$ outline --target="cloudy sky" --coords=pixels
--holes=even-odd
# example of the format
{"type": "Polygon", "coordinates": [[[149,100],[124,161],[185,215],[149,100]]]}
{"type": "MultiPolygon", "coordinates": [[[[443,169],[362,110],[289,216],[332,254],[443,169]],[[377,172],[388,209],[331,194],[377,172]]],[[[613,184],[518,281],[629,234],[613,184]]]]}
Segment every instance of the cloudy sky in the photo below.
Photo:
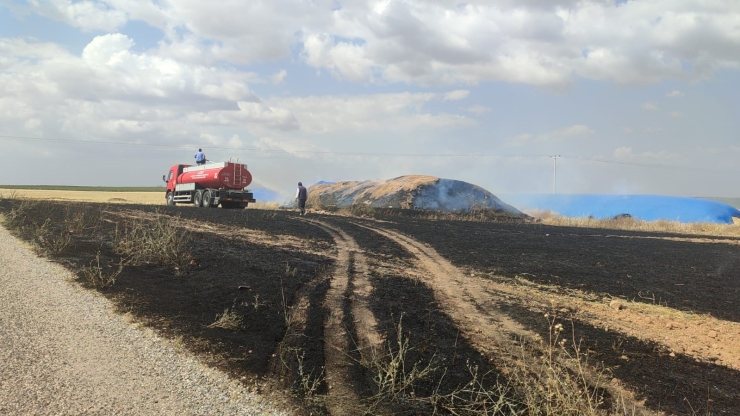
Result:
{"type": "Polygon", "coordinates": [[[0,183],[120,186],[155,186],[173,163],[191,163],[198,146],[213,160],[241,159],[255,177],[254,187],[272,189],[284,196],[292,193],[296,182],[385,179],[406,174],[425,174],[473,182],[497,194],[553,192],[553,154],[557,159],[557,193],[652,193],[694,196],[740,196],[740,2],[733,0],[219,0],[0,0],[0,137],[4,161],[0,183]]]}

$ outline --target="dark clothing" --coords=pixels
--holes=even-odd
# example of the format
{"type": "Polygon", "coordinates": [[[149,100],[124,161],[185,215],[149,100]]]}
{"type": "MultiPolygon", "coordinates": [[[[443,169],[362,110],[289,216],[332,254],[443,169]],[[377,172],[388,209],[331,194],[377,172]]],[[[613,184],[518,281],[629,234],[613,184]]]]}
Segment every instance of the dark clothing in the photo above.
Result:
{"type": "Polygon", "coordinates": [[[307,197],[307,190],[304,186],[300,185],[299,185],[297,190],[296,197],[298,200],[298,204],[301,216],[305,214],[305,208],[307,197]]]}
{"type": "Polygon", "coordinates": [[[298,194],[297,199],[305,201],[307,198],[307,189],[303,186],[299,186],[298,189],[298,194]]]}

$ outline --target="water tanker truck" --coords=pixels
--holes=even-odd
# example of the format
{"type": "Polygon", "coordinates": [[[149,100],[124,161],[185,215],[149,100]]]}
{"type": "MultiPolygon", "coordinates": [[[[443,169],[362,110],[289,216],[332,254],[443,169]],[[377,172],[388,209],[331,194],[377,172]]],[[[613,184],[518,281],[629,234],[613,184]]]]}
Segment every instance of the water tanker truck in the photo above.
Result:
{"type": "Polygon", "coordinates": [[[164,175],[163,179],[166,183],[166,194],[165,198],[168,205],[174,205],[178,203],[191,203],[197,207],[216,207],[220,205],[225,209],[242,209],[247,207],[250,202],[257,202],[253,198],[253,194],[244,189],[252,182],[252,177],[245,164],[230,162],[208,162],[206,164],[194,166],[188,165],[175,165],[170,168],[168,175],[164,175]]]}

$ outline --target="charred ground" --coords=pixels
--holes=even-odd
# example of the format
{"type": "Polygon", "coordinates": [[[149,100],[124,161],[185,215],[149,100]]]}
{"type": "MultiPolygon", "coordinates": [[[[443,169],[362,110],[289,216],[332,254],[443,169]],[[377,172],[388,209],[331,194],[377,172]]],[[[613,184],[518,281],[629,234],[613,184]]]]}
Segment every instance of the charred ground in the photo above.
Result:
{"type": "Polygon", "coordinates": [[[543,226],[519,220],[480,222],[424,219],[402,216],[368,219],[331,215],[314,215],[304,219],[289,211],[232,210],[0,200],[0,204],[6,226],[47,256],[78,273],[80,283],[101,292],[134,321],[151,327],[249,386],[285,400],[286,405],[307,413],[349,413],[356,404],[322,399],[333,392],[331,371],[341,368],[364,409],[372,413],[424,414],[454,410],[470,413],[490,412],[493,395],[506,397],[500,413],[533,412],[515,388],[499,389],[519,376],[507,361],[518,352],[537,355],[537,337],[548,344],[558,323],[566,327],[562,335],[605,380],[585,382],[585,388],[600,393],[596,411],[619,414],[619,408],[641,414],[733,414],[740,406],[740,351],[724,349],[722,336],[732,336],[740,324],[740,253],[738,241],[731,239],[543,226]],[[177,229],[186,239],[174,262],[132,257],[116,244],[129,229],[159,225],[177,229]],[[337,323],[328,296],[345,250],[347,287],[342,296],[342,319],[337,323]],[[353,306],[363,301],[372,314],[381,349],[363,348],[363,323],[353,306]],[[100,272],[113,274],[124,260],[125,264],[111,285],[92,285],[81,270],[100,264],[100,272]],[[461,271],[448,285],[431,275],[442,258],[461,271]],[[720,333],[693,341],[702,347],[683,347],[680,330],[690,333],[698,326],[720,333]],[[382,387],[383,376],[402,383],[414,367],[421,373],[412,386],[382,387]],[[324,342],[338,331],[352,348],[337,352],[324,342]],[[412,244],[398,236],[404,236],[434,250],[425,264],[412,244]],[[407,372],[390,374],[386,364],[400,355],[407,372]],[[468,322],[464,314],[454,314],[469,305],[482,319],[468,322]],[[368,297],[359,292],[363,270],[369,283],[368,297]],[[490,333],[486,324],[504,322],[501,334],[490,333]],[[332,366],[337,354],[351,358],[346,365],[332,366]],[[627,307],[608,307],[617,298],[627,307]],[[465,387],[472,380],[480,387],[476,391],[465,387]],[[335,230],[347,233],[341,244],[335,230]],[[460,289],[463,297],[449,297],[460,289]],[[481,391],[495,393],[481,398],[481,391]]]}

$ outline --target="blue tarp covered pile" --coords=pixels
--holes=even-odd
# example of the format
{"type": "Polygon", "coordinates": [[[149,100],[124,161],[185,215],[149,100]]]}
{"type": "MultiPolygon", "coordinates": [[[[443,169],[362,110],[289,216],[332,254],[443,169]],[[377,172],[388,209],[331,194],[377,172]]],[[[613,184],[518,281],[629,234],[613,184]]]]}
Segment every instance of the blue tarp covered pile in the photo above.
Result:
{"type": "MultiPolygon", "coordinates": [[[[475,209],[489,209],[519,217],[521,212],[502,201],[494,195],[481,187],[466,182],[423,175],[407,175],[383,181],[346,181],[334,183],[324,182],[309,186],[309,202],[314,208],[327,207],[341,207],[361,206],[378,208],[435,210],[447,212],[468,212],[475,209]]],[[[284,207],[292,207],[294,203],[289,201],[284,207]]]]}
{"type": "Polygon", "coordinates": [[[550,211],[559,215],[570,217],[592,217],[598,219],[607,219],[627,215],[640,220],[650,221],[661,220],[676,221],[684,223],[702,222],[732,224],[734,216],[740,219],[740,211],[732,206],[719,202],[696,198],[653,195],[580,195],[539,194],[535,195],[506,195],[502,197],[506,202],[523,211],[530,210],[550,211]]]}

